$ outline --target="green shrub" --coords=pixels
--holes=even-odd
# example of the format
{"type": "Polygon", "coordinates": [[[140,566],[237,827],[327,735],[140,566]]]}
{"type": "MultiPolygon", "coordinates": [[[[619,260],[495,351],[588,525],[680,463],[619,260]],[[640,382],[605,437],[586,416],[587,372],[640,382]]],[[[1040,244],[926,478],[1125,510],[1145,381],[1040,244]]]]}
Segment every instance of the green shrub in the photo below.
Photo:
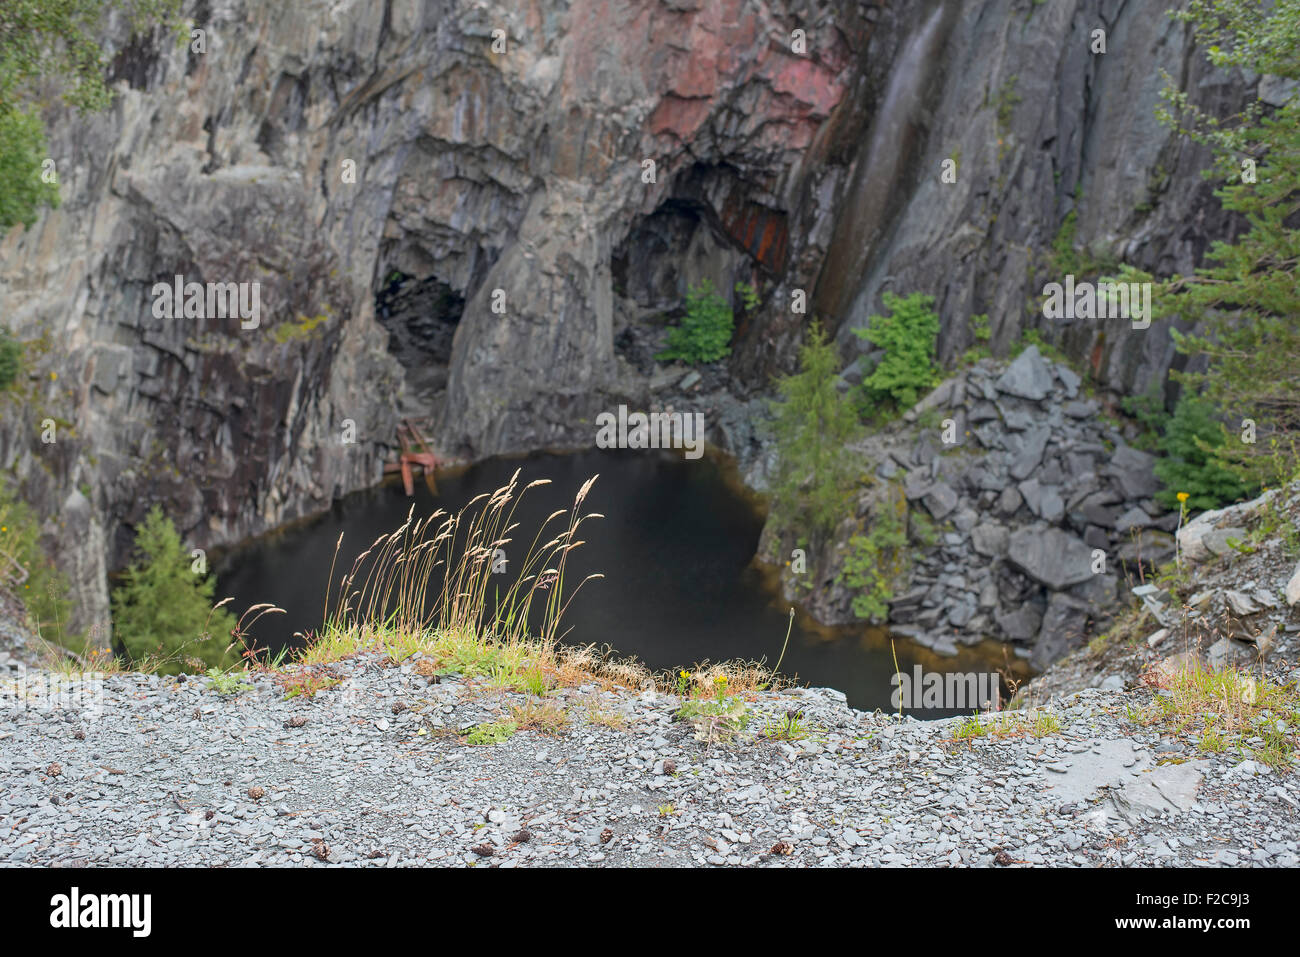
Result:
{"type": "Polygon", "coordinates": [[[41,206],[58,207],[59,191],[56,183],[47,183],[42,178],[42,164],[48,153],[43,127],[35,111],[23,111],[0,101],[0,230],[18,224],[29,227],[36,219],[41,206]]]}
{"type": "Polygon", "coordinates": [[[22,345],[12,337],[7,330],[0,328],[0,391],[7,389],[17,378],[21,369],[22,345]]]}
{"type": "Polygon", "coordinates": [[[757,290],[753,284],[738,282],[734,285],[734,291],[740,295],[743,310],[747,313],[752,313],[759,307],[761,300],[757,290]]]}
{"type": "Polygon", "coordinates": [[[907,505],[901,488],[891,487],[891,500],[882,502],[873,514],[871,528],[867,534],[853,536],[838,580],[857,592],[851,606],[854,614],[860,618],[884,621],[888,614],[888,603],[894,596],[894,583],[908,564],[907,505]]]}
{"type": "Polygon", "coordinates": [[[938,316],[932,309],[934,298],[917,292],[903,298],[886,291],[883,298],[888,314],[870,316],[866,329],[854,329],[852,333],[884,350],[884,355],[876,369],[862,382],[861,391],[866,413],[874,413],[884,403],[895,412],[904,411],[915,404],[923,393],[938,383],[939,377],[934,361],[939,324],[938,316]]]}
{"type": "Polygon", "coordinates": [[[779,399],[772,403],[773,425],[777,449],[777,465],[772,484],[774,518],[782,529],[802,524],[808,530],[831,531],[847,509],[857,482],[857,468],[846,446],[860,435],[861,428],[851,401],[836,388],[839,360],[834,345],[827,340],[819,324],[814,323],[799,353],[799,371],[778,381],[779,399]]]}
{"type": "Polygon", "coordinates": [[[467,744],[476,746],[493,745],[500,744],[511,738],[518,730],[517,723],[510,721],[501,721],[497,722],[479,724],[470,729],[465,739],[467,744]]]}
{"type": "Polygon", "coordinates": [[[734,316],[727,302],[714,289],[711,282],[705,279],[698,285],[691,288],[688,294],[686,315],[680,325],[670,330],[667,348],[656,357],[661,360],[680,359],[689,363],[715,362],[730,354],[729,344],[734,328],[734,316]]]}
{"type": "Polygon", "coordinates": [[[177,31],[178,41],[184,24],[179,16],[180,0],[3,0],[0,11],[0,230],[19,223],[27,226],[34,222],[40,206],[58,207],[58,184],[44,182],[42,165],[48,154],[44,132],[36,109],[26,104],[45,103],[52,80],[67,104],[84,113],[104,110],[111,103],[112,93],[107,84],[108,63],[98,41],[114,18],[124,18],[134,36],[148,34],[160,24],[177,31]]]}
{"type": "Polygon", "coordinates": [[[236,621],[225,609],[213,609],[212,597],[215,583],[211,578],[195,574],[176,529],[158,506],[154,506],[136,530],[137,563],[131,564],[112,596],[114,633],[132,660],[151,659],[160,673],[200,672],[212,667],[227,668],[238,659],[227,649],[236,621]]]}
{"type": "Polygon", "coordinates": [[[243,672],[224,672],[218,668],[212,667],[205,673],[209,679],[209,687],[224,696],[230,696],[237,695],[243,692],[253,690],[253,686],[243,680],[243,672]]]}
{"type": "Polygon", "coordinates": [[[1246,498],[1255,491],[1224,465],[1217,453],[1225,444],[1224,430],[1207,402],[1185,395],[1178,403],[1173,414],[1157,425],[1156,449],[1159,454],[1154,467],[1155,475],[1165,487],[1155,495],[1160,503],[1173,510],[1179,509],[1178,492],[1188,492],[1187,508],[1194,510],[1211,509],[1246,498]]]}

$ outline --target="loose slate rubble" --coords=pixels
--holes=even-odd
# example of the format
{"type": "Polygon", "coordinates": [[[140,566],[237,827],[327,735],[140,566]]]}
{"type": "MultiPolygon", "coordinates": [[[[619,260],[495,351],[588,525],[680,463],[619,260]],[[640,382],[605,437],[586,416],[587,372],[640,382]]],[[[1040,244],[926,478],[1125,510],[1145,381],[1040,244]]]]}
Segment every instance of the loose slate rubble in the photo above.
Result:
{"type": "Polygon", "coordinates": [[[604,691],[594,684],[551,694],[571,719],[557,738],[523,730],[496,746],[471,747],[453,729],[487,720],[524,697],[453,676],[431,686],[412,666],[390,668],[368,653],[341,663],[344,685],[286,701],[267,678],[258,678],[253,691],[223,698],[204,683],[132,674],[88,683],[99,696],[94,712],[7,708],[0,724],[0,863],[15,865],[214,866],[239,865],[352,866],[887,866],[1215,866],[1227,863],[1291,867],[1300,865],[1300,777],[1222,755],[1205,755],[1124,718],[1126,708],[1149,704],[1152,692],[1087,691],[1042,710],[1059,721],[1059,731],[961,743],[953,737],[964,718],[925,722],[851,710],[837,691],[806,689],[752,696],[751,732],[728,743],[702,744],[674,716],[680,699],[652,692],[604,691]],[[798,740],[774,740],[761,732],[795,709],[810,734],[798,740]],[[621,729],[586,720],[591,712],[620,715],[621,729]]]}
{"type": "MultiPolygon", "coordinates": [[[[917,559],[890,604],[889,623],[894,630],[940,651],[992,637],[1013,643],[1015,653],[1039,668],[1104,629],[1119,597],[1121,576],[1172,558],[1178,517],[1155,501],[1154,457],[1131,446],[1099,398],[1081,394],[1079,375],[1030,346],[1009,364],[985,359],[943,383],[908,412],[895,436],[877,436],[871,449],[878,481],[901,481],[908,502],[922,506],[942,530],[934,546],[909,545],[917,559]],[[943,442],[944,428],[956,441],[943,442]]],[[[847,610],[837,619],[830,608],[819,608],[826,620],[851,620],[847,610]]],[[[853,595],[846,592],[837,598],[846,610],[853,595]]]]}

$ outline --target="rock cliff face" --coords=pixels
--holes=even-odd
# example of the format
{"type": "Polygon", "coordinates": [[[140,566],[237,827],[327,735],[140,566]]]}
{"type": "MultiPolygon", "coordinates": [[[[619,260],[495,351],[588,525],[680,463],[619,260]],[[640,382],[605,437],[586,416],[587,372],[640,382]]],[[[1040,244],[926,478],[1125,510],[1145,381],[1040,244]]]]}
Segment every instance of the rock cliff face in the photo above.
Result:
{"type": "MultiPolygon", "coordinates": [[[[26,399],[8,401],[0,429],[0,460],[50,516],[49,530],[82,598],[78,624],[107,623],[106,572],[126,559],[130,523],[161,501],[194,547],[226,543],[325,507],[334,496],[377,480],[400,408],[428,412],[440,450],[468,456],[591,442],[594,415],[617,401],[650,402],[665,382],[643,348],[694,280],[755,283],[764,304],[739,324],[733,358],[715,377],[713,438],[734,451],[749,439],[736,409],[788,366],[807,317],[789,309],[796,289],[841,334],[865,321],[885,288],[936,294],[946,358],[968,345],[968,314],[987,311],[999,350],[1037,320],[1024,304],[1046,281],[1039,256],[1072,211],[1077,246],[1163,269],[1191,267],[1214,223],[1200,155],[1171,138],[1152,118],[1162,68],[1186,80],[1211,107],[1239,99],[1242,85],[1201,73],[1187,37],[1152,2],[822,3],[815,0],[526,0],[520,3],[200,0],[185,7],[207,42],[203,53],[158,37],[113,47],[117,102],[104,116],[49,115],[64,202],[30,229],[0,237],[0,314],[31,346],[26,399]],[[232,319],[156,319],[151,289],[180,273],[189,282],[260,282],[263,321],[251,330],[232,319]],[[436,343],[423,351],[401,328],[390,339],[374,314],[377,295],[386,323],[437,311],[436,343]],[[958,159],[957,183],[939,182],[942,159],[958,159]],[[1107,53],[1090,53],[1090,31],[1107,30],[1107,53]],[[56,422],[56,442],[42,442],[45,419],[56,422]]],[[[1167,334],[1079,322],[1042,331],[1115,388],[1140,388],[1173,360],[1167,334]]]]}

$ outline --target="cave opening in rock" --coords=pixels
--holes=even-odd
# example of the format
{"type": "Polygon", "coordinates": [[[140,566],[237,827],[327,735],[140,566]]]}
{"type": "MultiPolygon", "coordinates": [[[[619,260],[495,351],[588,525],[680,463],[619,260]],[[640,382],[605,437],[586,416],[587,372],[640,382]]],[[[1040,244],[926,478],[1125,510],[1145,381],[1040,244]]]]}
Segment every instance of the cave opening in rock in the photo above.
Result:
{"type": "Polygon", "coordinates": [[[375,293],[375,317],[388,334],[388,349],[405,370],[407,386],[406,393],[408,408],[402,411],[422,417],[428,415],[445,392],[455,331],[464,310],[465,300],[448,284],[433,276],[421,278],[392,269],[380,282],[375,293]]]}
{"type": "Polygon", "coordinates": [[[688,290],[707,280],[728,303],[733,300],[735,283],[749,281],[754,271],[753,261],[720,232],[715,214],[706,204],[691,198],[671,198],[640,220],[611,254],[612,289],[621,305],[615,332],[615,345],[620,354],[646,375],[652,371],[654,355],[662,348],[663,328],[682,318],[688,290]]]}

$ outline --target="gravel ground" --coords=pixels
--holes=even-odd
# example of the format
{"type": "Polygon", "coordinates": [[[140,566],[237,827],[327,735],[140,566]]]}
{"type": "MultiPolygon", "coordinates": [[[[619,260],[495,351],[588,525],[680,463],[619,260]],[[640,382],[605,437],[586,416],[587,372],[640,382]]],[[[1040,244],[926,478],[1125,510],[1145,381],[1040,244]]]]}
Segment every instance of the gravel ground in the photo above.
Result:
{"type": "MultiPolygon", "coordinates": [[[[852,711],[837,692],[816,688],[764,695],[750,702],[752,733],[730,742],[706,744],[674,716],[679,700],[662,694],[602,691],[595,685],[552,693],[571,718],[557,737],[525,729],[498,745],[468,746],[462,734],[477,723],[499,719],[522,696],[453,676],[431,684],[410,661],[398,670],[363,654],[331,667],[343,683],[308,697],[289,698],[265,676],[249,691],[223,697],[203,678],[176,679],[132,674],[68,686],[87,699],[50,709],[47,698],[16,699],[12,675],[0,718],[0,862],[15,865],[653,865],[841,866],[846,865],[1298,865],[1300,813],[1297,773],[1278,774],[1250,760],[1205,755],[1124,718],[1149,693],[1088,690],[1046,710],[1059,720],[1059,732],[959,743],[952,738],[960,719],[924,723],[852,711]],[[794,742],[764,735],[766,719],[799,709],[812,736],[794,742]]],[[[47,676],[26,672],[29,694],[47,676]]]]}

